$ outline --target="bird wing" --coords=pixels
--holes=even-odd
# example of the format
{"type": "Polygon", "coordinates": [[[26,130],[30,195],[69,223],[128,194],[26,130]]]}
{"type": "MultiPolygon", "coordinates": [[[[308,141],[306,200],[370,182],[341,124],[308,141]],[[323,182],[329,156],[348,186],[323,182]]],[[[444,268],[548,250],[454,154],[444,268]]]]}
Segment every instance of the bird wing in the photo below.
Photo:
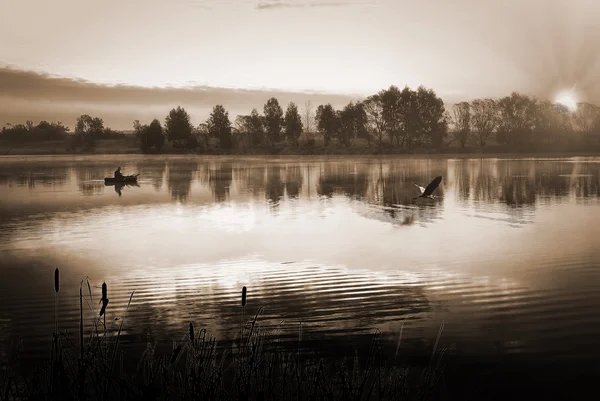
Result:
{"type": "Polygon", "coordinates": [[[420,191],[422,195],[423,194],[425,190],[425,188],[418,185],[413,182],[413,185],[417,187],[420,191]]]}
{"type": "Polygon", "coordinates": [[[428,196],[432,194],[434,190],[438,187],[441,182],[442,178],[441,176],[437,176],[425,189],[425,190],[423,193],[424,196],[428,196]]]}

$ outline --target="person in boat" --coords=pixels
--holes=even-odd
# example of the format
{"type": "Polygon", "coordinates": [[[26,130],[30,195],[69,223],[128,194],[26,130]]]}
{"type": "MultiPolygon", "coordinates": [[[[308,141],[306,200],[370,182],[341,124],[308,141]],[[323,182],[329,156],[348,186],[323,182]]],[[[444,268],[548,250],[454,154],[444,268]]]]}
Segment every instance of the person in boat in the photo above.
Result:
{"type": "Polygon", "coordinates": [[[124,177],[122,173],[121,172],[121,167],[118,167],[116,171],[114,173],[114,178],[119,179],[123,179],[124,177]]]}

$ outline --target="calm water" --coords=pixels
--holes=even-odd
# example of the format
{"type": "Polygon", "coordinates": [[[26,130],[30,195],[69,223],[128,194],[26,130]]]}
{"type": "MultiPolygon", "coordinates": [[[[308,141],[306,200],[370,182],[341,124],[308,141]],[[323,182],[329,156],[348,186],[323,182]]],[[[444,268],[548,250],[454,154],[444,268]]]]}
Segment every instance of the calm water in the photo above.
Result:
{"type": "Polygon", "coordinates": [[[547,159],[253,158],[246,159],[114,156],[108,157],[0,157],[0,337],[4,361],[8,347],[19,336],[24,336],[22,355],[47,357],[54,320],[53,269],[62,269],[58,316],[61,329],[77,330],[79,282],[89,275],[94,291],[93,307],[97,308],[101,283],[106,280],[110,301],[107,321],[122,316],[130,292],[135,290],[132,306],[125,318],[125,339],[131,343],[149,340],[168,343],[181,339],[190,320],[223,340],[231,338],[241,322],[241,286],[248,286],[248,316],[264,305],[263,323],[275,326],[282,322],[279,338],[296,342],[301,321],[303,340],[324,348],[332,344],[353,346],[379,328],[384,338],[396,343],[403,323],[405,348],[420,347],[430,352],[440,325],[444,324],[440,346],[455,344],[457,352],[472,355],[551,355],[553,359],[597,358],[600,333],[600,158],[547,159]],[[103,185],[103,177],[110,176],[119,164],[125,173],[141,173],[139,186],[117,188],[103,185]],[[443,176],[435,202],[412,203],[418,192],[411,181],[424,186],[437,175],[443,176]]]}

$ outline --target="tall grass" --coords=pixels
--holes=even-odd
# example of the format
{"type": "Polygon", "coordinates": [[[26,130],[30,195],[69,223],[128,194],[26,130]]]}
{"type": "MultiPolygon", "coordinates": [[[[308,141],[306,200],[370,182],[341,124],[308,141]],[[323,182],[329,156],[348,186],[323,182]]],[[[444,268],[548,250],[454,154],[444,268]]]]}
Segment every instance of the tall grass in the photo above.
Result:
{"type": "MultiPolygon", "coordinates": [[[[111,317],[117,325],[106,326],[107,314],[111,314],[108,304],[107,287],[103,282],[100,312],[93,301],[93,293],[89,278],[81,280],[79,291],[80,316],[78,341],[73,342],[67,333],[56,333],[56,350],[46,367],[29,376],[18,376],[16,371],[11,373],[0,389],[0,401],[24,399],[99,400],[309,400],[352,400],[427,399],[431,397],[441,378],[448,359],[446,349],[436,352],[443,328],[443,323],[438,333],[429,364],[419,372],[402,366],[397,359],[402,340],[403,324],[393,358],[387,358],[383,350],[380,331],[376,330],[372,336],[368,353],[360,358],[357,351],[353,358],[332,359],[320,358],[313,352],[302,351],[302,322],[299,326],[297,350],[282,350],[279,339],[272,334],[281,327],[270,328],[261,326],[260,317],[264,309],[260,307],[251,319],[243,321],[230,346],[218,348],[218,341],[203,328],[197,329],[190,321],[183,337],[174,342],[172,352],[158,356],[154,346],[149,342],[139,358],[136,366],[127,373],[123,367],[123,354],[120,348],[120,340],[125,318],[133,301],[134,291],[130,296],[123,316],[111,317]],[[84,331],[84,303],[91,314],[91,327],[86,337],[84,331]],[[84,290],[84,281],[87,285],[87,296],[84,290]]],[[[242,291],[242,314],[247,306],[247,292],[245,286],[242,291]]]]}

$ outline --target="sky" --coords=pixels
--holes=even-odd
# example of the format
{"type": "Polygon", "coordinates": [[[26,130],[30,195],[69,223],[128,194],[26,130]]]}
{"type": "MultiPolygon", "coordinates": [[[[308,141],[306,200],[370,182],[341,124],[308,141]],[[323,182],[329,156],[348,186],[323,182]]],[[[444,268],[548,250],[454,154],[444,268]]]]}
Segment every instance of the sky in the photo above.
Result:
{"type": "Polygon", "coordinates": [[[119,129],[131,128],[132,119],[164,118],[170,106],[180,104],[188,109],[196,125],[208,116],[211,106],[221,101],[232,115],[249,113],[252,107],[261,108],[272,93],[300,105],[308,98],[315,105],[329,101],[340,107],[348,101],[363,98],[391,85],[433,88],[446,103],[482,97],[500,97],[516,90],[553,100],[563,90],[573,91],[579,101],[600,102],[600,3],[596,0],[451,0],[105,0],[96,2],[75,0],[0,0],[0,29],[0,125],[29,118],[35,121],[43,118],[73,124],[76,113],[98,114],[119,129]]]}

